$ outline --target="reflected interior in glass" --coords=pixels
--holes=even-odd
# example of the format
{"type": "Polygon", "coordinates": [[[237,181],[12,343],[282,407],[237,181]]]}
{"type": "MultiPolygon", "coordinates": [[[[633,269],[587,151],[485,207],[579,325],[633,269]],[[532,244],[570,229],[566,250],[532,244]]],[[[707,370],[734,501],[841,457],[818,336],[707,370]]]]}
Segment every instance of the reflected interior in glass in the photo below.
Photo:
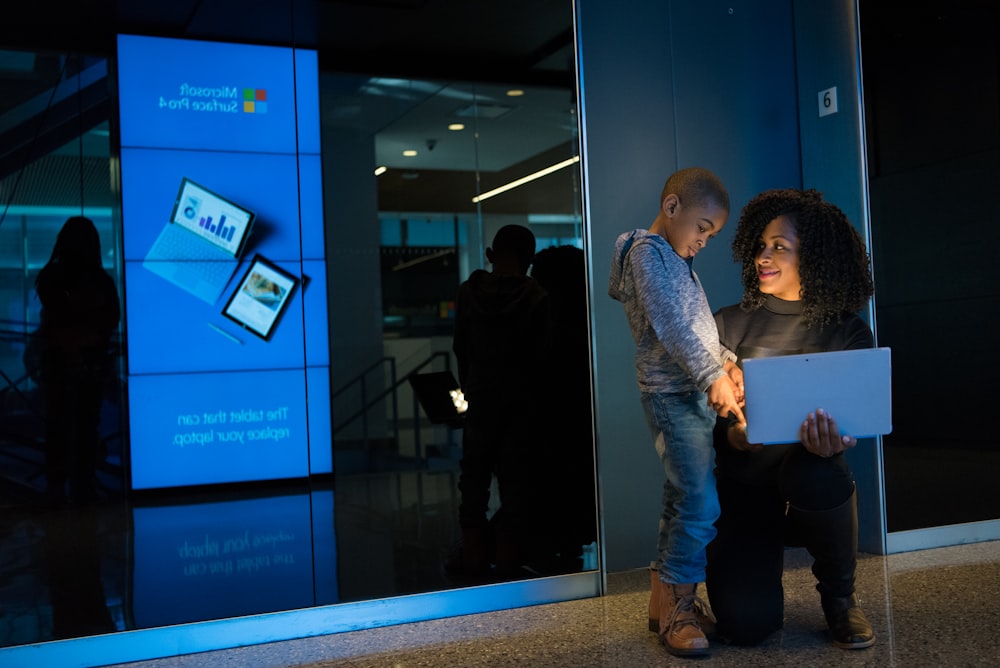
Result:
{"type": "MultiPolygon", "coordinates": [[[[322,74],[321,85],[327,199],[328,281],[332,309],[343,303],[344,311],[331,314],[331,360],[334,474],[305,479],[131,493],[129,486],[129,452],[142,444],[127,443],[121,330],[117,338],[118,371],[106,386],[101,423],[100,503],[92,506],[51,508],[44,505],[44,416],[37,405],[37,385],[26,371],[23,353],[39,314],[30,289],[63,221],[83,209],[99,227],[105,264],[123,294],[120,211],[109,122],[81,124],[79,134],[51,153],[2,178],[5,212],[0,227],[7,322],[2,357],[5,432],[1,452],[7,509],[0,523],[3,539],[0,646],[442,590],[464,585],[448,578],[441,565],[457,540],[457,473],[461,447],[461,424],[432,421],[413,393],[408,376],[455,368],[450,351],[454,295],[460,281],[485,264],[484,249],[498,227],[514,221],[532,228],[540,248],[582,245],[575,114],[569,89],[520,86],[521,96],[509,97],[510,86],[448,83],[322,74]],[[336,327],[356,325],[350,304],[370,301],[373,283],[358,280],[357,263],[378,280],[377,319],[363,346],[336,327]],[[378,205],[359,219],[341,218],[344,184],[335,181],[344,168],[358,174],[378,205]],[[368,159],[357,161],[326,149],[354,142],[365,144],[368,159]],[[557,169],[480,202],[474,197],[557,165],[557,169]],[[344,226],[359,237],[341,246],[336,243],[344,226]]],[[[574,467],[595,508],[592,459],[574,467]]],[[[596,570],[596,545],[582,545],[576,570],[596,570]]],[[[589,363],[585,345],[577,365],[587,372],[585,412],[590,410],[589,363]]],[[[592,454],[591,422],[582,420],[588,432],[571,436],[592,454]]]]}

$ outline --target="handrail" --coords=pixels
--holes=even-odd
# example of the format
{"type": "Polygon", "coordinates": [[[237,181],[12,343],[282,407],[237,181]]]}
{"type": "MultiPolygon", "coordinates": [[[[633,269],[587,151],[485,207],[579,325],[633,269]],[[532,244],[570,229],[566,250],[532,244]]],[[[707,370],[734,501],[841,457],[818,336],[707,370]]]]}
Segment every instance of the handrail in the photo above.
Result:
{"type": "Polygon", "coordinates": [[[394,358],[384,356],[373,363],[360,372],[360,374],[353,380],[347,383],[339,389],[335,391],[331,394],[331,400],[345,391],[349,389],[366,375],[370,371],[381,365],[387,361],[394,361],[394,358]]]}
{"type": "Polygon", "coordinates": [[[450,353],[443,351],[435,351],[425,361],[418,365],[405,377],[407,381],[411,375],[415,375],[419,370],[432,363],[436,358],[443,357],[445,360],[445,370],[450,370],[450,353]]]}
{"type": "MultiPolygon", "coordinates": [[[[340,424],[334,426],[334,433],[351,423],[369,410],[382,399],[391,394],[395,393],[404,382],[408,382],[410,376],[415,374],[438,358],[443,357],[446,363],[444,368],[450,371],[450,355],[444,351],[435,351],[426,360],[418,365],[402,379],[395,379],[395,372],[391,374],[392,378],[391,385],[365,403],[363,398],[363,406],[340,424]]],[[[383,357],[365,369],[353,380],[343,386],[331,395],[332,399],[359,383],[364,384],[364,376],[379,365],[389,361],[394,363],[394,358],[388,357],[383,357]]]]}
{"type": "MultiPolygon", "coordinates": [[[[367,367],[355,378],[331,394],[331,399],[360,384],[362,406],[339,424],[332,425],[332,432],[334,436],[340,431],[360,418],[362,422],[362,440],[366,448],[369,441],[367,416],[370,410],[379,405],[382,400],[388,396],[392,396],[392,417],[394,436],[398,444],[399,438],[398,390],[403,383],[409,381],[410,376],[414,375],[440,358],[445,358],[445,370],[450,370],[450,354],[445,351],[436,351],[415,367],[401,379],[396,378],[395,358],[383,357],[367,367]],[[369,399],[366,392],[367,383],[366,378],[367,374],[378,367],[383,366],[388,361],[391,367],[389,387],[369,399]]],[[[414,439],[417,457],[422,452],[419,426],[415,426],[414,439]]],[[[418,398],[414,395],[413,410],[414,424],[417,425],[419,412],[418,398]]]]}

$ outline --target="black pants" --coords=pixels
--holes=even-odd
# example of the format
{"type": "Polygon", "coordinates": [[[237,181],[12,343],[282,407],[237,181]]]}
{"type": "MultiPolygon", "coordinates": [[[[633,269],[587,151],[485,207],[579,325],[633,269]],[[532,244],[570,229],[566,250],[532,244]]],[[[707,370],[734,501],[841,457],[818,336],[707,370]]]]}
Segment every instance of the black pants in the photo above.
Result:
{"type": "Polygon", "coordinates": [[[103,380],[99,375],[67,372],[50,374],[45,385],[45,466],[49,500],[60,503],[66,500],[67,490],[70,501],[84,503],[94,500],[97,494],[96,471],[100,448],[99,422],[102,402],[103,380]]]}
{"type": "Polygon", "coordinates": [[[546,460],[545,445],[541,440],[533,414],[537,409],[535,404],[490,397],[471,403],[463,429],[462,457],[460,463],[459,489],[461,493],[459,512],[460,524],[464,527],[485,526],[492,480],[496,476],[500,500],[506,521],[521,524],[528,522],[537,511],[541,490],[541,464],[546,460]]]}
{"type": "Polygon", "coordinates": [[[842,596],[853,592],[857,537],[856,508],[853,502],[854,483],[843,454],[825,460],[810,454],[798,444],[784,446],[769,446],[761,454],[719,452],[718,480],[721,514],[716,524],[718,532],[707,552],[706,588],[712,608],[718,619],[718,631],[729,641],[739,644],[757,644],[782,627],[784,595],[782,581],[785,547],[805,546],[816,561],[813,569],[823,593],[842,596]]]}

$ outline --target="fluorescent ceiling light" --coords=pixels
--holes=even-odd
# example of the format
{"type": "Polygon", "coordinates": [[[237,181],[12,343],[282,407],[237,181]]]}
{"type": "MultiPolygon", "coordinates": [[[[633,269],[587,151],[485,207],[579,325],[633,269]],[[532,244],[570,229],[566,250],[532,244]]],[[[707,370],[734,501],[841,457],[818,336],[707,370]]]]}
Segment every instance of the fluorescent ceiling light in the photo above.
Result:
{"type": "Polygon", "coordinates": [[[379,166],[374,170],[374,174],[376,177],[379,176],[387,171],[387,167],[383,165],[384,166],[379,166]]]}
{"type": "Polygon", "coordinates": [[[476,196],[472,200],[473,203],[478,203],[519,186],[537,179],[564,168],[576,163],[580,160],[579,156],[575,156],[529,175],[515,180],[504,185],[476,196]]]}
{"type": "Polygon", "coordinates": [[[528,224],[580,224],[582,220],[581,216],[573,214],[528,214],[528,224]]]}
{"type": "Polygon", "coordinates": [[[512,106],[494,103],[473,103],[460,108],[453,112],[453,116],[460,118],[468,118],[489,119],[493,120],[501,118],[516,108],[512,106]]]}

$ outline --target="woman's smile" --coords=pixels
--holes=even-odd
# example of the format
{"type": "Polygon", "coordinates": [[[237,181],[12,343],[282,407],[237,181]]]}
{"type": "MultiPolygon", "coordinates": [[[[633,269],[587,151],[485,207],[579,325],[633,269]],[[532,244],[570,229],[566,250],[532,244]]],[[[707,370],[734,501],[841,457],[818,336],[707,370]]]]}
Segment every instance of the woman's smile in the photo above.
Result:
{"type": "Polygon", "coordinates": [[[798,270],[798,237],[794,223],[788,215],[779,215],[768,224],[762,233],[756,258],[756,265],[760,290],[764,293],[773,295],[781,299],[792,301],[801,299],[801,280],[798,270]]]}
{"type": "Polygon", "coordinates": [[[758,274],[759,280],[764,281],[769,279],[775,276],[779,273],[777,270],[769,269],[758,269],[758,274]]]}

